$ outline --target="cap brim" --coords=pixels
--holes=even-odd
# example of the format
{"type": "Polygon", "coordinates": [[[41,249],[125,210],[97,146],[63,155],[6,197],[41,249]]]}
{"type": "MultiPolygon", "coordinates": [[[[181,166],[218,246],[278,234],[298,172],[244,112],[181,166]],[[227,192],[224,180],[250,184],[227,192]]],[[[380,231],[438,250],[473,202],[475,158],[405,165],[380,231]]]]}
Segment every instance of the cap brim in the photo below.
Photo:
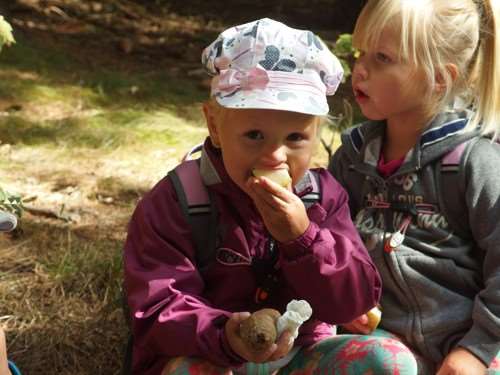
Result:
{"type": "Polygon", "coordinates": [[[222,106],[227,108],[244,109],[270,109],[295,112],[321,116],[328,114],[329,110],[328,104],[325,96],[314,95],[309,92],[297,91],[285,91],[266,88],[267,89],[239,90],[235,92],[226,94],[219,93],[216,97],[217,102],[222,106]]]}

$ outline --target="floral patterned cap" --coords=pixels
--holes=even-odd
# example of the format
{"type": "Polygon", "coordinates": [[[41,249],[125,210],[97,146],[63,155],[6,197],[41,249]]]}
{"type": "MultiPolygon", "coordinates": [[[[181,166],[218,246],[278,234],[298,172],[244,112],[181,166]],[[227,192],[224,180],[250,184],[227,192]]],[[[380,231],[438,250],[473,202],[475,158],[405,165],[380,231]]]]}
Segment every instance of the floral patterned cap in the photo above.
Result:
{"type": "Polygon", "coordinates": [[[215,97],[219,104],[228,108],[250,108],[283,110],[315,115],[326,115],[329,110],[326,96],[334,94],[342,79],[343,69],[338,59],[318,37],[310,31],[291,28],[272,19],[266,18],[230,28],[221,33],[216,40],[202,52],[202,62],[207,71],[212,75],[211,95],[215,97]]]}

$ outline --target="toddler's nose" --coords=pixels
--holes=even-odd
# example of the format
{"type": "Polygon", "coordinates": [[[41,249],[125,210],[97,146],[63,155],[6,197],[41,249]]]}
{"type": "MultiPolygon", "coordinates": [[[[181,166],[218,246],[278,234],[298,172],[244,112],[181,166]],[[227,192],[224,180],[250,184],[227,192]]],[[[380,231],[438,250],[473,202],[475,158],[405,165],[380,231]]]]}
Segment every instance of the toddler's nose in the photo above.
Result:
{"type": "Polygon", "coordinates": [[[281,145],[275,146],[269,148],[263,155],[262,160],[264,164],[270,167],[278,166],[286,162],[287,158],[287,151],[285,145],[281,145]]]}

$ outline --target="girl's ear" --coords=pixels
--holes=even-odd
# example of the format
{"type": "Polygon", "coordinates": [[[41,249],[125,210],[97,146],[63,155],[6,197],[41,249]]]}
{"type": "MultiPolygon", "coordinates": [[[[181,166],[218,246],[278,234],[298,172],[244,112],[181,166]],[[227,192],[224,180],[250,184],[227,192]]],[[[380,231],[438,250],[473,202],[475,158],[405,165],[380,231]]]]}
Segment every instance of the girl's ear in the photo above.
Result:
{"type": "MultiPolygon", "coordinates": [[[[445,65],[445,69],[449,75],[449,78],[450,76],[452,82],[455,82],[459,74],[458,69],[456,65],[452,63],[449,63],[445,65]]],[[[446,81],[441,73],[437,73],[436,78],[436,92],[439,93],[446,91],[447,85],[446,81]]]]}
{"type": "Polygon", "coordinates": [[[220,148],[219,136],[218,129],[218,125],[219,117],[216,112],[212,104],[208,102],[203,102],[203,110],[207,126],[212,144],[215,148],[220,148]]]}

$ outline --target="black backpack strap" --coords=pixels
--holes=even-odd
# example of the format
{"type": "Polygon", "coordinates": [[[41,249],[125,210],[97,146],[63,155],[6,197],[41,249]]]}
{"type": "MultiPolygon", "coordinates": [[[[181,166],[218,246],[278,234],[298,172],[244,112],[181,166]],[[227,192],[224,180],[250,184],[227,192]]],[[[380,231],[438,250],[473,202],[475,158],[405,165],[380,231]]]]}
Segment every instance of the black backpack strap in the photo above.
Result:
{"type": "Polygon", "coordinates": [[[171,180],[177,195],[181,209],[188,224],[189,224],[192,234],[196,252],[196,261],[198,268],[202,271],[215,257],[217,234],[217,227],[218,215],[216,206],[209,190],[204,183],[201,176],[199,166],[199,159],[194,160],[188,160],[182,163],[168,173],[168,176],[171,180]]]}
{"type": "Polygon", "coordinates": [[[435,179],[437,186],[437,195],[441,209],[447,221],[453,230],[463,232],[468,231],[467,222],[467,211],[465,205],[465,187],[461,178],[465,160],[464,157],[466,150],[472,146],[480,137],[475,137],[458,145],[450,152],[442,157],[438,164],[438,168],[435,169],[435,179]]]}

